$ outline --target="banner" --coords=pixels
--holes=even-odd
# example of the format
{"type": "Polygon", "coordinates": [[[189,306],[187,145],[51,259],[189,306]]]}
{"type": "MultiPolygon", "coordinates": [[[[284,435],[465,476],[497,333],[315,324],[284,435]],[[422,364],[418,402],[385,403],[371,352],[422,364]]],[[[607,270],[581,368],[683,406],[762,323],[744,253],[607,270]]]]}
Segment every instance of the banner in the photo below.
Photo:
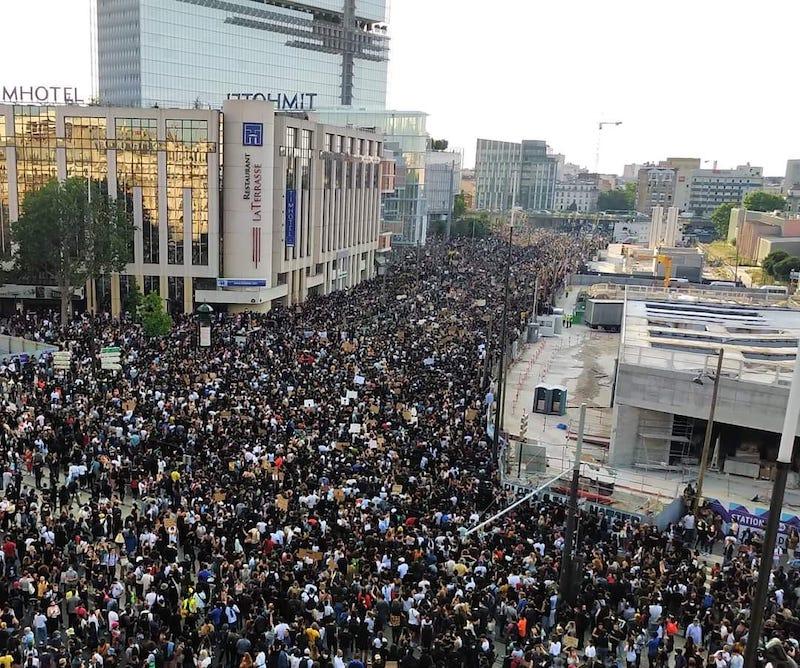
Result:
{"type": "MultiPolygon", "coordinates": [[[[736,522],[739,526],[739,537],[747,529],[761,535],[765,530],[769,514],[769,510],[765,508],[751,508],[735,503],[726,503],[716,499],[709,499],[707,505],[712,511],[720,516],[726,525],[736,522]]],[[[782,512],[778,528],[778,544],[783,546],[790,531],[794,528],[800,531],[800,516],[782,512]]]]}
{"type": "Polygon", "coordinates": [[[294,247],[296,243],[296,190],[291,189],[286,191],[285,222],[285,243],[286,247],[294,247]]]}

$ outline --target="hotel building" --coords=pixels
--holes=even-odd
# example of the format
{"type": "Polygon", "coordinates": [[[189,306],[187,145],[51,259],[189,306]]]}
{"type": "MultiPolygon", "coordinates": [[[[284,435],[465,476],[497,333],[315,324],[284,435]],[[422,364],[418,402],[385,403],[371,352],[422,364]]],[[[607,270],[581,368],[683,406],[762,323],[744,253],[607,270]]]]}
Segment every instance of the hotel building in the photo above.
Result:
{"type": "Polygon", "coordinates": [[[135,226],[132,261],[122,272],[91,281],[85,289],[86,309],[119,313],[135,281],[144,293],[159,292],[173,312],[189,312],[203,300],[230,310],[268,310],[274,303],[295,304],[308,296],[351,287],[374,275],[379,237],[383,138],[375,132],[324,125],[306,114],[278,113],[270,102],[230,101],[220,111],[156,108],[115,108],[75,106],[0,106],[0,261],[10,261],[13,251],[10,226],[23,211],[25,196],[54,178],[83,177],[107,182],[109,191],[124,199],[135,226]]]}

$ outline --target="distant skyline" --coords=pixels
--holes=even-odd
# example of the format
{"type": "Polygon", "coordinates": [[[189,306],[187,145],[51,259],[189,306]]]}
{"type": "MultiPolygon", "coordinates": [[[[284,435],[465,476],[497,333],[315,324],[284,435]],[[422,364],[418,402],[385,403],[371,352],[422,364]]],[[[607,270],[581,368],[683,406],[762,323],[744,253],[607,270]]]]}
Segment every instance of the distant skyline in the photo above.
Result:
{"type": "MultiPolygon", "coordinates": [[[[465,164],[473,165],[477,137],[505,140],[542,139],[568,160],[594,170],[599,120],[622,121],[622,126],[604,129],[600,154],[600,171],[621,173],[625,163],[665,160],[668,156],[696,157],[725,169],[748,162],[764,167],[766,176],[783,175],[787,158],[800,157],[797,111],[800,98],[791,73],[796,26],[800,24],[800,3],[766,0],[756,6],[743,0],[676,0],[655,12],[651,4],[628,0],[599,3],[589,0],[568,0],[552,3],[494,0],[490,3],[458,0],[393,0],[390,19],[391,52],[388,105],[394,109],[427,111],[429,133],[465,151],[465,164]]],[[[0,46],[0,85],[34,84],[73,85],[89,93],[91,78],[89,12],[91,0],[9,0],[5,8],[8,29],[0,46]]]]}

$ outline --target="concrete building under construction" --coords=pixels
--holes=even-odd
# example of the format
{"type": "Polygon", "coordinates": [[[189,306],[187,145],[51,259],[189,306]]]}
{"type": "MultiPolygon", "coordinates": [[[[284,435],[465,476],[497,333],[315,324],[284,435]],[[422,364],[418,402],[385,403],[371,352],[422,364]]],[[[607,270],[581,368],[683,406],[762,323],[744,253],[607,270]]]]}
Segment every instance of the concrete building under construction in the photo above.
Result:
{"type": "Polygon", "coordinates": [[[612,465],[662,468],[696,463],[701,451],[715,383],[718,355],[724,350],[712,436],[714,462],[722,471],[758,478],[769,477],[779,443],[800,331],[800,313],[774,295],[685,289],[636,288],[626,288],[615,385],[612,434],[609,461],[612,465]]]}

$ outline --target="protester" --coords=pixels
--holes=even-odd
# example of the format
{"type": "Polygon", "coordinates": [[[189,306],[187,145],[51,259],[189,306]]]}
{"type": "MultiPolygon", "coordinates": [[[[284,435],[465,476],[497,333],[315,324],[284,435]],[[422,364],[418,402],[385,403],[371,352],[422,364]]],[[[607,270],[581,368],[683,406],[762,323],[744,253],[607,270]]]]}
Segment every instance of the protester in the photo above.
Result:
{"type": "MultiPolygon", "coordinates": [[[[711,572],[694,549],[697,533],[691,521],[665,531],[593,512],[582,512],[575,600],[568,603],[557,594],[566,508],[544,497],[467,537],[486,509],[506,506],[513,499],[499,484],[496,451],[486,433],[486,411],[493,395],[489,380],[499,355],[507,246],[497,238],[428,247],[400,255],[388,275],[340,292],[262,314],[216,315],[210,349],[198,348],[194,319],[179,318],[169,336],[149,340],[131,320],[78,315],[62,328],[53,315],[22,313],[4,323],[5,331],[73,351],[71,369],[55,371],[50,356],[0,364],[0,447],[3,467],[0,662],[44,668],[137,666],[143,668],[263,668],[371,666],[490,666],[504,656],[510,666],[645,665],[665,665],[677,637],[686,644],[674,650],[689,666],[720,658],[733,664],[745,639],[757,550],[748,536],[711,572]],[[99,368],[99,348],[120,345],[123,369],[117,373],[99,368]]],[[[540,310],[551,309],[567,275],[596,250],[597,239],[536,231],[528,244],[511,252],[507,340],[516,340],[534,304],[533,285],[538,276],[540,310]]],[[[777,569],[768,633],[787,639],[797,600],[797,576],[777,569]]]]}

